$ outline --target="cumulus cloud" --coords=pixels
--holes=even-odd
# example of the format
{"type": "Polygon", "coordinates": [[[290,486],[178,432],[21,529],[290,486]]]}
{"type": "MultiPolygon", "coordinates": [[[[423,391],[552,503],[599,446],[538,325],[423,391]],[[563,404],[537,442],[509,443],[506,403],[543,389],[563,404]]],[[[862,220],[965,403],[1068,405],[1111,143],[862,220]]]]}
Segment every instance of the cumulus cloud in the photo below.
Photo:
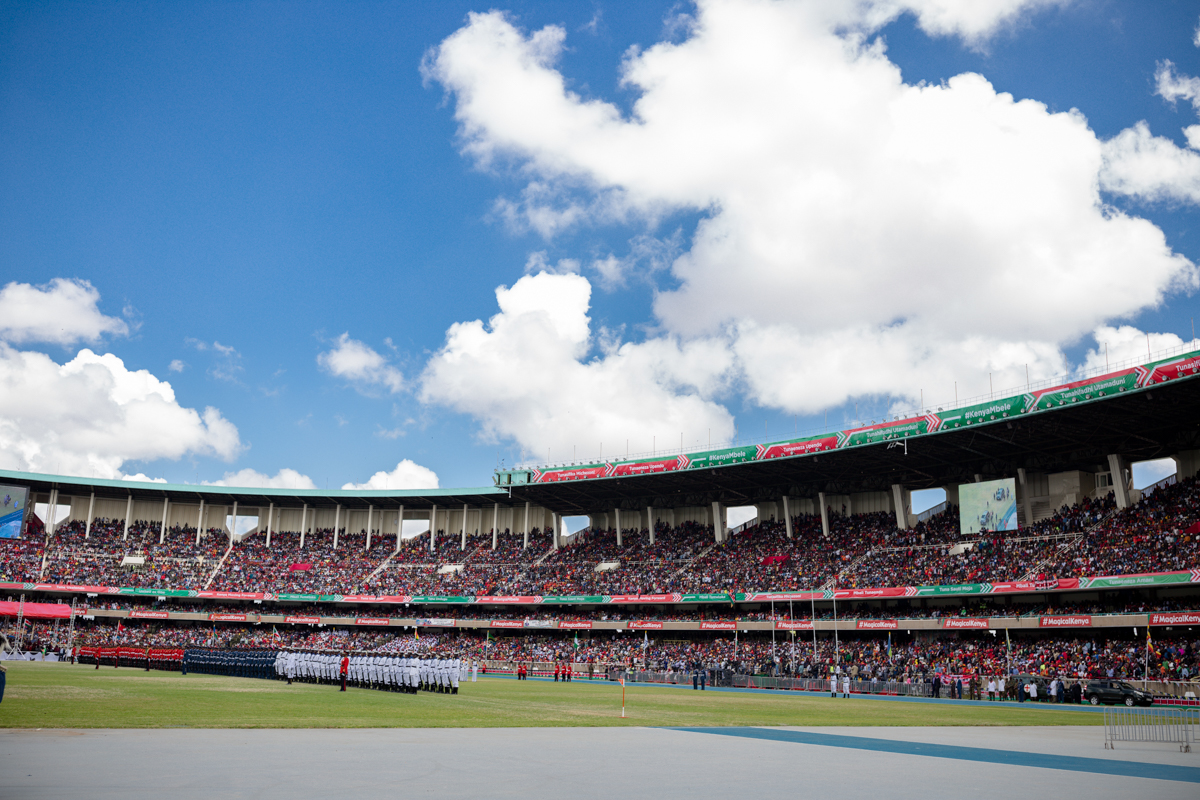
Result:
{"type": "Polygon", "coordinates": [[[129,474],[121,475],[120,479],[128,482],[147,483],[165,483],[169,482],[165,478],[157,477],[150,477],[140,472],[135,474],[129,474]]]}
{"type": "MultiPolygon", "coordinates": [[[[1171,249],[1156,225],[1107,206],[1099,190],[1194,200],[1200,157],[1136,127],[1106,145],[1078,111],[1053,113],[1036,100],[1016,100],[977,74],[960,74],[939,85],[907,84],[874,31],[903,13],[913,13],[924,31],[977,43],[1046,3],[964,1],[823,3],[703,0],[679,39],[629,53],[621,68],[622,84],[639,95],[630,112],[573,93],[557,67],[567,36],[558,26],[523,32],[502,12],[475,14],[427,57],[424,73],[452,94],[463,152],[483,166],[504,158],[524,169],[538,197],[558,198],[575,210],[602,204],[598,216],[580,213],[563,225],[626,218],[652,223],[668,210],[703,214],[692,239],[671,262],[672,288],[657,293],[654,308],[664,338],[628,348],[669,361],[700,347],[743,376],[752,403],[806,413],[863,394],[951,399],[955,380],[962,396],[986,393],[988,386],[1054,374],[1069,368],[1061,350],[1106,322],[1158,306],[1169,293],[1197,287],[1197,267],[1171,249]]],[[[480,417],[487,432],[532,442],[554,423],[580,438],[589,422],[574,422],[568,407],[587,398],[591,378],[567,381],[566,402],[503,400],[505,390],[452,388],[449,363],[500,360],[527,374],[605,376],[636,360],[617,353],[584,364],[581,340],[556,334],[555,347],[494,348],[515,318],[504,311],[488,330],[481,321],[456,326],[425,376],[422,393],[480,417]]],[[[629,264],[614,256],[592,264],[606,287],[618,286],[630,276],[629,264]]],[[[705,421],[725,412],[696,392],[685,396],[705,421]]],[[[587,319],[575,303],[575,325],[587,319]]],[[[671,372],[657,361],[651,375],[671,372]]],[[[599,402],[589,413],[606,418],[599,402]]]]}
{"type": "Polygon", "coordinates": [[[225,473],[220,480],[210,482],[205,480],[202,485],[256,488],[305,489],[317,489],[316,485],[308,476],[289,468],[282,468],[273,476],[258,472],[250,467],[238,471],[225,473]]]}
{"type": "Polygon", "coordinates": [[[1119,364],[1125,367],[1135,364],[1146,362],[1150,356],[1168,350],[1180,351],[1185,341],[1175,334],[1165,333],[1147,333],[1133,326],[1125,325],[1117,327],[1105,325],[1097,328],[1092,334],[1097,346],[1088,351],[1080,370],[1116,369],[1119,364]]]}
{"type": "Polygon", "coordinates": [[[122,320],[104,315],[97,307],[101,294],[88,282],[82,280],[57,278],[42,286],[12,282],[0,289],[0,339],[11,343],[44,342],[67,346],[81,341],[95,342],[105,335],[128,335],[129,326],[122,320]]]}
{"type": "Polygon", "coordinates": [[[1181,148],[1169,139],[1152,135],[1147,122],[1141,121],[1104,143],[1105,162],[1101,175],[1101,183],[1107,190],[1152,201],[1174,200],[1200,203],[1200,154],[1196,148],[1200,141],[1200,126],[1192,126],[1187,130],[1191,148],[1181,148]]]}
{"type": "Polygon", "coordinates": [[[421,378],[421,401],[441,404],[478,418],[485,440],[513,439],[533,455],[542,455],[549,446],[552,458],[568,459],[574,445],[582,458],[595,458],[603,441],[612,453],[623,449],[626,438],[634,450],[649,450],[657,442],[660,448],[672,446],[682,432],[688,442],[703,440],[710,428],[716,442],[733,434],[733,417],[711,397],[724,387],[732,362],[729,352],[721,343],[697,341],[684,344],[668,336],[641,343],[607,343],[596,357],[587,358],[594,344],[588,314],[592,286],[582,275],[537,273],[495,290],[500,311],[486,323],[478,320],[456,324],[449,329],[444,347],[430,360],[421,378]]]}
{"type": "Polygon", "coordinates": [[[1174,105],[1181,99],[1189,101],[1196,110],[1200,112],[1200,78],[1177,74],[1172,61],[1166,60],[1158,64],[1155,77],[1157,94],[1174,105]]]}
{"type": "Polygon", "coordinates": [[[348,332],[343,334],[336,340],[334,348],[317,356],[317,363],[330,374],[345,379],[361,392],[368,394],[380,388],[396,394],[403,390],[404,383],[401,371],[391,365],[385,357],[364,343],[350,338],[348,332]]]}
{"type": "Polygon", "coordinates": [[[378,471],[363,484],[347,483],[342,486],[342,490],[381,490],[404,489],[439,489],[439,479],[435,472],[408,459],[404,459],[398,463],[393,471],[378,471]]]}
{"type": "Polygon", "coordinates": [[[60,365],[43,353],[20,351],[0,342],[0,465],[11,469],[108,478],[121,478],[121,466],[128,461],[148,462],[163,458],[176,460],[188,454],[233,459],[242,449],[237,428],[210,406],[201,412],[180,406],[169,383],[162,381],[146,370],[129,371],[118,356],[82,349],[72,360],[60,365]]]}

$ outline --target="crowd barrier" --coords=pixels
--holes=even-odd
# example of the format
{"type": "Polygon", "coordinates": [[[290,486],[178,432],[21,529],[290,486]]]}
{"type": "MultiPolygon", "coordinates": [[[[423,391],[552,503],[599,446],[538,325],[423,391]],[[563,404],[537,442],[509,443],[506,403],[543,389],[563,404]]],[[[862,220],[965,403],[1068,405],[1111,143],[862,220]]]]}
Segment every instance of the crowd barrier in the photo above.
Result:
{"type": "Polygon", "coordinates": [[[1104,708],[1105,749],[1115,749],[1116,741],[1129,742],[1161,742],[1178,744],[1181,752],[1190,752],[1200,726],[1200,709],[1168,708],[1152,708],[1104,708]]]}

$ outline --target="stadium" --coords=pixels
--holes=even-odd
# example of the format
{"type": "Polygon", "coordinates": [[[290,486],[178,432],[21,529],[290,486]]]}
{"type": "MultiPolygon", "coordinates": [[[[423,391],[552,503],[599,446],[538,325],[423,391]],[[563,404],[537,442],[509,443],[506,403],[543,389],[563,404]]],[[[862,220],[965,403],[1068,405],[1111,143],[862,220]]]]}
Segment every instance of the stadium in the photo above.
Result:
{"type": "Polygon", "coordinates": [[[1200,23],[1191,5],[1104,0],[661,0],[638,3],[372,3],[119,4],[6,4],[0,29],[0,706],[0,799],[76,797],[649,797],[684,800],[759,795],[913,798],[1050,794],[1195,798],[1200,771],[1200,250],[1194,231],[1200,199],[1200,23]]]}

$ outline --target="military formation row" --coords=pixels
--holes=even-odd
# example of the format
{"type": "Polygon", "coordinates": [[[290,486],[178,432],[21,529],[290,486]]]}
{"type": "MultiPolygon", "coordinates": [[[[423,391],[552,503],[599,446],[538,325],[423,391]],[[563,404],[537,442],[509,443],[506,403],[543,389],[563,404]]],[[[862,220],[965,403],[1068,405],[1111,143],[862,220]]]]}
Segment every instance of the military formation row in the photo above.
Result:
{"type": "MultiPolygon", "coordinates": [[[[411,693],[421,690],[457,694],[460,682],[467,679],[469,673],[473,681],[478,675],[478,662],[459,658],[421,658],[398,655],[346,655],[345,676],[348,685],[364,688],[411,693]]],[[[342,663],[344,656],[336,653],[295,650],[287,650],[276,653],[274,665],[276,677],[291,683],[295,680],[306,682],[338,684],[342,682],[342,663]]]]}

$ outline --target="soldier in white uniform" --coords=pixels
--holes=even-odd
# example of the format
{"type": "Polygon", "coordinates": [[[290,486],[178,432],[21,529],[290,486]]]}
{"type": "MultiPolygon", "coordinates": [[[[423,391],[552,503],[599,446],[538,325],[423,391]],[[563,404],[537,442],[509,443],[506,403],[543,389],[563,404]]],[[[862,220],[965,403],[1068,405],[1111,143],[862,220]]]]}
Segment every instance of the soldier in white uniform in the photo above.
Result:
{"type": "Polygon", "coordinates": [[[285,668],[288,684],[291,684],[296,674],[297,658],[297,654],[293,651],[286,652],[285,668]]]}
{"type": "Polygon", "coordinates": [[[458,692],[462,668],[461,659],[456,658],[451,660],[450,673],[450,677],[452,690],[452,694],[457,694],[458,692]]]}

